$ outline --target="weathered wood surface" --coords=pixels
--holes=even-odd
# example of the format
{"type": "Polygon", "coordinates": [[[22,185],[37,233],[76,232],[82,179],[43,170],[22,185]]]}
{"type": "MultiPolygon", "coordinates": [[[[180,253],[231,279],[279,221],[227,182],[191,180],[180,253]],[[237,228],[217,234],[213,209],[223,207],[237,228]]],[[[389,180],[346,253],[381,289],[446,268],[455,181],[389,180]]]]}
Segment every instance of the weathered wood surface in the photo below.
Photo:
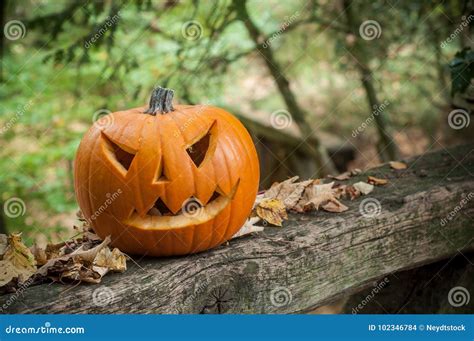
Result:
{"type": "Polygon", "coordinates": [[[51,284],[31,287],[20,293],[0,297],[0,305],[6,313],[292,313],[309,311],[344,295],[348,295],[393,272],[446,258],[460,252],[474,249],[474,145],[470,145],[424,155],[408,160],[408,170],[392,171],[387,164],[368,171],[346,182],[365,180],[367,175],[389,178],[390,184],[377,188],[370,194],[352,201],[343,201],[351,209],[341,214],[318,212],[306,215],[293,215],[283,228],[268,228],[262,233],[233,240],[229,244],[200,254],[177,258],[159,259],[135,259],[138,265],[129,262],[130,267],[125,273],[105,276],[102,285],[69,285],[51,284]],[[359,209],[362,199],[373,198],[380,202],[381,213],[373,218],[364,218],[359,209]],[[453,219],[441,222],[453,212],[453,219]]]}

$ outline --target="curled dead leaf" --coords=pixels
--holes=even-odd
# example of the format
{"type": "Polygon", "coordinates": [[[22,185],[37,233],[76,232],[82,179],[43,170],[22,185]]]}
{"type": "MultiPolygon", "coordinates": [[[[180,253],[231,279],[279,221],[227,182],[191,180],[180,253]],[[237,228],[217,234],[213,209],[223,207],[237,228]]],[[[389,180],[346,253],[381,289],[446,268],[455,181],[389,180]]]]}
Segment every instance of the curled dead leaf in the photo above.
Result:
{"type": "Polygon", "coordinates": [[[336,176],[328,176],[328,178],[329,178],[341,181],[347,180],[351,177],[352,173],[350,171],[346,171],[346,172],[340,174],[336,176]]]}
{"type": "Polygon", "coordinates": [[[312,184],[315,180],[310,179],[305,181],[297,182],[298,177],[296,176],[280,183],[276,183],[271,186],[271,188],[264,193],[264,198],[271,199],[276,199],[281,201],[284,205],[287,210],[293,209],[300,199],[306,187],[312,184]]]}
{"type": "Polygon", "coordinates": [[[363,181],[353,184],[353,187],[361,193],[361,194],[366,195],[370,193],[371,193],[374,188],[374,186],[365,182],[361,182],[363,181]]]}
{"type": "Polygon", "coordinates": [[[29,279],[36,271],[36,262],[34,257],[30,250],[22,243],[21,234],[17,234],[13,233],[8,236],[7,241],[7,246],[0,262],[0,267],[3,271],[0,271],[0,288],[15,280],[20,284],[29,279]]]}
{"type": "Polygon", "coordinates": [[[256,207],[255,211],[258,216],[262,219],[273,225],[278,226],[282,226],[282,221],[288,219],[287,213],[285,207],[282,201],[278,199],[263,199],[256,207]]]}
{"type": "Polygon", "coordinates": [[[392,169],[398,170],[402,170],[407,168],[407,164],[403,163],[405,162],[395,161],[390,161],[389,164],[392,169]]]}
{"type": "Polygon", "coordinates": [[[377,178],[372,176],[368,176],[368,183],[376,186],[388,184],[388,180],[386,179],[377,178]]]}
{"type": "Polygon", "coordinates": [[[253,217],[249,217],[245,223],[239,231],[233,235],[232,239],[256,232],[260,232],[264,230],[264,226],[255,225],[262,220],[261,219],[261,218],[257,216],[253,217]]]}

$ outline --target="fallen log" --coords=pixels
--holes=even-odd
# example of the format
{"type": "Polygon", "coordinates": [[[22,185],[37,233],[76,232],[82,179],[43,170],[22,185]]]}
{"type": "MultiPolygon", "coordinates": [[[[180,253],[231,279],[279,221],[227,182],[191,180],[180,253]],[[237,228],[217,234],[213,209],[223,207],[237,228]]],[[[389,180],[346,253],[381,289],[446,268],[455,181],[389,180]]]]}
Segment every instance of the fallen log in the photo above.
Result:
{"type": "Polygon", "coordinates": [[[368,175],[389,179],[388,185],[376,187],[372,193],[352,201],[343,201],[350,209],[343,213],[318,212],[302,215],[292,215],[282,228],[267,227],[264,232],[236,239],[216,249],[194,255],[162,259],[136,258],[126,272],[105,277],[101,285],[81,285],[45,284],[31,287],[0,297],[0,308],[7,313],[292,313],[305,312],[357,291],[394,272],[415,267],[449,257],[457,253],[474,249],[474,144],[426,154],[407,160],[408,168],[404,170],[393,170],[386,164],[363,173],[343,183],[351,183],[367,179],[368,175]],[[378,213],[369,218],[363,215],[362,201],[369,198],[378,206],[378,213]]]}

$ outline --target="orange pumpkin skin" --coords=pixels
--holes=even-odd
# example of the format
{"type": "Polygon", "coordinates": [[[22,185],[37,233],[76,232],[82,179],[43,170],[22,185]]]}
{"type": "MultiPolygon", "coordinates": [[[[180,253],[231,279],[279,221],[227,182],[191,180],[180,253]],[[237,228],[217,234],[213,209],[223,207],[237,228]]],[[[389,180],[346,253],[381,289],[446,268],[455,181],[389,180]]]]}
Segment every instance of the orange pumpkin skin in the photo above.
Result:
{"type": "Polygon", "coordinates": [[[145,114],[146,106],[110,114],[102,119],[106,124],[95,123],[84,136],[77,151],[74,167],[75,189],[77,199],[84,216],[101,239],[111,235],[112,245],[127,253],[155,256],[183,255],[210,249],[230,239],[244,223],[251,210],[257,194],[259,178],[259,162],[254,145],[247,131],[237,119],[226,111],[215,107],[178,105],[171,112],[154,116],[145,114]],[[187,149],[205,136],[209,137],[208,147],[200,164],[194,162],[187,149]],[[190,198],[196,198],[203,206],[187,213],[182,206],[190,202],[190,198]],[[170,212],[166,215],[149,214],[156,207],[159,198],[170,212]]]}

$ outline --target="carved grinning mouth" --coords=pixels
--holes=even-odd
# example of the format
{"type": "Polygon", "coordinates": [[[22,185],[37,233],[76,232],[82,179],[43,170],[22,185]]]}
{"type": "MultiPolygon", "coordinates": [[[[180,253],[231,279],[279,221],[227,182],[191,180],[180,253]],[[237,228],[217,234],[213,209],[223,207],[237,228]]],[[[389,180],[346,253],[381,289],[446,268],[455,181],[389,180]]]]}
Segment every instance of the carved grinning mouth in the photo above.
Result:
{"type": "Polygon", "coordinates": [[[238,181],[227,196],[216,191],[206,205],[201,205],[197,200],[192,197],[185,201],[182,209],[177,214],[173,214],[159,198],[154,205],[145,216],[140,216],[135,210],[130,217],[123,222],[127,225],[143,229],[160,229],[179,228],[192,225],[196,225],[204,223],[214,218],[230,204],[237,190],[240,181],[238,181]],[[187,204],[192,208],[185,208],[187,204]]]}

